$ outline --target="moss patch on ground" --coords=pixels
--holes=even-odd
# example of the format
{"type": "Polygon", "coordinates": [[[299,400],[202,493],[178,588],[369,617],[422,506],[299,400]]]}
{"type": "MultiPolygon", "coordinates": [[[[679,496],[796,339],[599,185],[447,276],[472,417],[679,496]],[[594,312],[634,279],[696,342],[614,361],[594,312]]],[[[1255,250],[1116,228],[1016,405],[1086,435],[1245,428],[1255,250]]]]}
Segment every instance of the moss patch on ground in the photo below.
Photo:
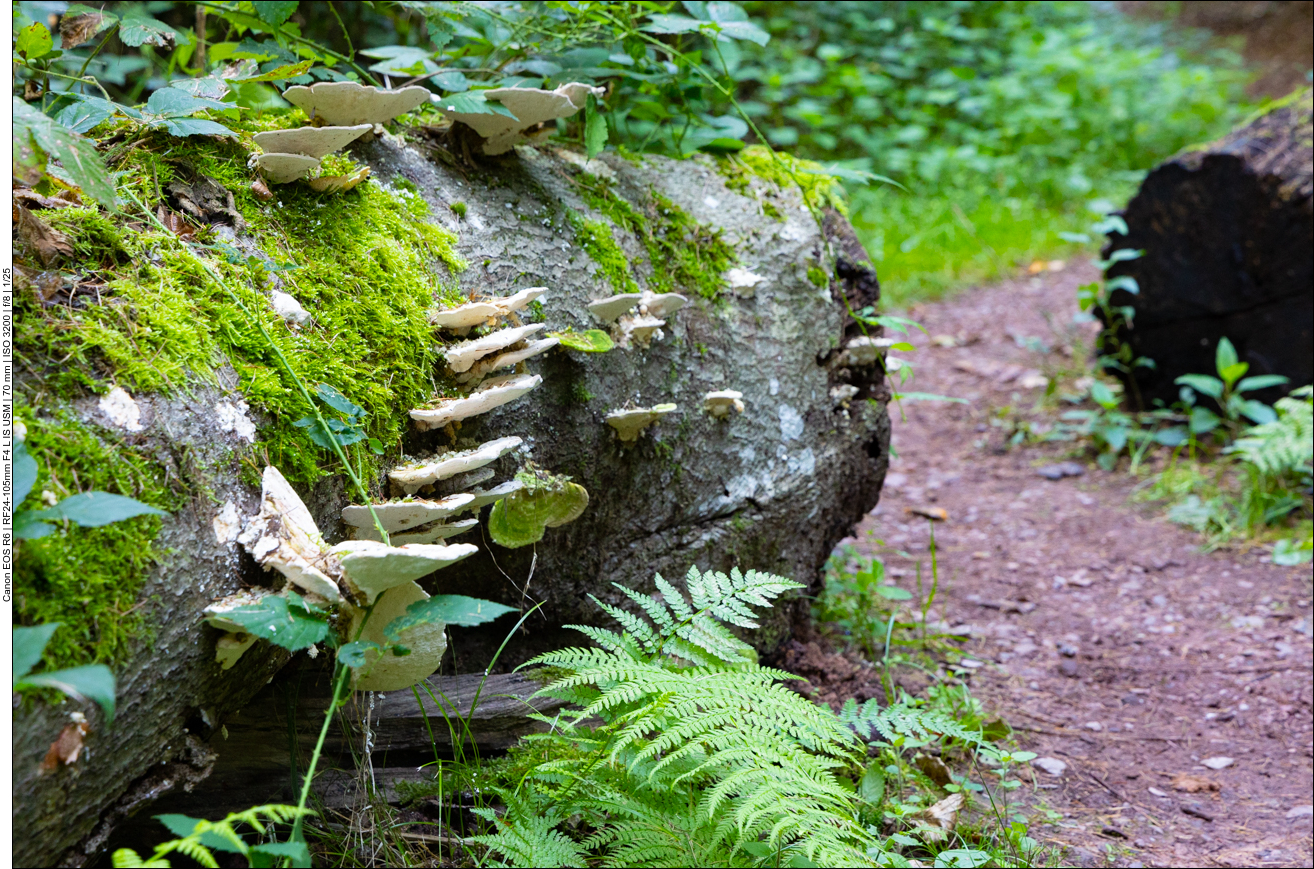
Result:
{"type": "MultiPolygon", "coordinates": [[[[647,200],[637,205],[617,195],[608,182],[586,173],[578,176],[580,194],[590,206],[604,215],[620,230],[631,233],[642,243],[648,255],[650,274],[645,280],[647,288],[657,293],[689,291],[708,299],[717,299],[723,288],[722,274],[737,263],[737,256],[732,246],[723,239],[720,230],[697,222],[674,203],[654,190],[647,200]]],[[[605,223],[572,217],[578,242],[600,266],[618,293],[636,293],[638,286],[628,260],[611,236],[611,228],[605,223]]]]}
{"type": "MultiPolygon", "coordinates": [[[[44,659],[48,667],[72,666],[94,662],[117,663],[125,659],[141,636],[145,624],[136,605],[141,586],[157,555],[153,542],[164,521],[156,516],[143,516],[97,528],[82,528],[65,522],[48,537],[22,541],[15,562],[15,622],[23,624],[64,623],[49,642],[44,659]]],[[[81,423],[70,409],[37,412],[20,402],[15,413],[27,426],[26,446],[39,465],[38,480],[25,505],[31,509],[43,509],[42,492],[50,492],[59,500],[82,491],[97,490],[128,496],[171,512],[183,507],[187,497],[175,475],[172,479],[158,460],[146,449],[123,442],[109,432],[81,423]]]]}

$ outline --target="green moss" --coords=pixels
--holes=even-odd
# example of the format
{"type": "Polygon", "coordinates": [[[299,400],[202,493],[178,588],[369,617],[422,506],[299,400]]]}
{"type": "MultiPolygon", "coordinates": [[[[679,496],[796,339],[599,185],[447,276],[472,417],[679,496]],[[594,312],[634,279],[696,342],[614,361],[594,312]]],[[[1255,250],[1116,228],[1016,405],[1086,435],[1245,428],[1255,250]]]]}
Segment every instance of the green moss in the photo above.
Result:
{"type": "Polygon", "coordinates": [[[590,220],[574,212],[569,212],[567,217],[575,233],[576,241],[594,261],[617,293],[638,293],[638,286],[630,272],[629,262],[612,236],[611,227],[600,221],[590,220]]]}
{"type": "Polygon", "coordinates": [[[449,206],[450,210],[460,218],[464,218],[467,213],[467,205],[463,202],[452,202],[449,206]]]}
{"type": "MultiPolygon", "coordinates": [[[[635,235],[647,251],[651,273],[646,282],[653,292],[691,291],[709,299],[715,299],[723,289],[722,274],[737,262],[735,251],[722,237],[721,231],[699,223],[668,199],[655,191],[651,191],[649,200],[637,206],[617,195],[605,181],[586,174],[579,177],[581,194],[589,205],[608,217],[617,228],[635,235]]],[[[630,273],[628,262],[617,247],[616,254],[625,270],[625,283],[611,282],[618,292],[636,292],[637,284],[630,273]]],[[[587,243],[581,239],[581,244],[593,255],[587,243]]]]}
{"type": "MultiPolygon", "coordinates": [[[[15,621],[26,625],[60,622],[64,625],[53,637],[44,659],[50,667],[74,666],[93,662],[116,663],[124,661],[141,635],[144,623],[137,605],[139,592],[158,555],[152,543],[163,521],[155,516],[144,516],[96,528],[81,528],[70,524],[48,537],[21,541],[15,560],[15,621]]],[[[174,490],[178,483],[149,451],[117,440],[115,436],[82,423],[67,409],[37,414],[20,399],[15,413],[27,426],[26,445],[40,467],[37,483],[26,503],[29,508],[41,509],[41,493],[48,490],[60,499],[82,491],[99,490],[131,497],[173,512],[185,506],[185,493],[174,490]]]]}
{"type": "Polygon", "coordinates": [[[582,381],[577,380],[571,387],[571,396],[574,401],[580,404],[586,404],[594,399],[595,395],[590,392],[584,385],[582,381]]]}
{"type": "MultiPolygon", "coordinates": [[[[455,236],[425,221],[427,206],[421,197],[368,182],[347,193],[321,196],[300,183],[277,187],[275,200],[263,204],[249,194],[245,152],[211,146],[215,154],[199,148],[187,165],[226,184],[248,218],[247,232],[275,264],[294,266],[276,278],[314,317],[300,330],[289,329],[273,311],[265,294],[272,281],[267,265],[254,258],[226,263],[222,253],[210,253],[211,261],[307,385],[328,382],[369,412],[368,433],[387,444],[398,441],[407,423],[405,411],[430,398],[435,347],[425,313],[436,301],[459,302],[457,287],[438,285],[434,269],[440,263],[453,273],[465,266],[454,253],[455,236]],[[243,172],[241,189],[231,186],[236,164],[243,172]]],[[[52,222],[86,250],[87,263],[104,268],[103,303],[80,307],[44,307],[27,298],[19,326],[19,354],[36,360],[65,360],[52,374],[57,390],[85,384],[101,392],[110,381],[133,391],[184,391],[192,380],[217,382],[216,368],[231,362],[248,402],[273,419],[256,446],[291,479],[309,483],[324,473],[319,463],[332,461],[291,424],[311,412],[250,317],[214,283],[176,237],[147,227],[125,232],[92,209],[63,209],[52,213],[52,222]],[[84,372],[78,384],[57,370],[84,372]]],[[[139,160],[142,168],[131,177],[169,179],[179,166],[149,151],[146,144],[123,157],[124,166],[139,160]]],[[[357,164],[338,154],[332,171],[351,172],[357,164]]]]}
{"type": "MultiPolygon", "coordinates": [[[[751,145],[734,154],[720,157],[717,162],[728,188],[751,198],[752,194],[750,183],[751,177],[758,177],[774,185],[777,191],[794,187],[800,189],[806,203],[815,211],[828,205],[848,217],[848,208],[843,196],[843,185],[818,163],[798,158],[784,152],[775,151],[763,145],[751,145]]],[[[762,199],[764,212],[776,219],[783,219],[781,212],[769,199],[762,199]]]]}
{"type": "Polygon", "coordinates": [[[829,286],[829,279],[824,269],[816,265],[811,265],[807,271],[807,278],[813,285],[819,288],[825,288],[829,286]]]}

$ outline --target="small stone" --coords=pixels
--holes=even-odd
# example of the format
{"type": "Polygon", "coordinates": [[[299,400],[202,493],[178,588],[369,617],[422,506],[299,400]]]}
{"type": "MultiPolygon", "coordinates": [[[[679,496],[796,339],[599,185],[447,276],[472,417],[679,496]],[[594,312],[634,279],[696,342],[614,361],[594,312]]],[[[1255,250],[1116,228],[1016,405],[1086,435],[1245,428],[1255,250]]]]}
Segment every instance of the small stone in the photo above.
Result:
{"type": "Polygon", "coordinates": [[[1080,476],[1085,474],[1085,467],[1078,463],[1069,461],[1040,467],[1036,472],[1038,475],[1050,480],[1059,480],[1071,476],[1080,476]]]}
{"type": "Polygon", "coordinates": [[[1069,659],[1064,659],[1060,662],[1059,669],[1062,675],[1069,678],[1078,678],[1080,675],[1080,669],[1075,660],[1069,659]]]}
{"type": "Polygon", "coordinates": [[[1090,721],[1083,724],[1084,728],[1095,732],[1099,732],[1103,730],[1103,725],[1097,721],[1090,721]]]}
{"type": "Polygon", "coordinates": [[[1165,798],[1169,796],[1167,793],[1155,787],[1152,786],[1148,788],[1148,792],[1157,797],[1165,798]]]}
{"type": "Polygon", "coordinates": [[[1059,653],[1065,657],[1075,657],[1079,651],[1079,647],[1074,644],[1065,642],[1058,644],[1057,649],[1059,653]]]}
{"type": "Polygon", "coordinates": [[[1213,816],[1204,811],[1202,807],[1197,804],[1185,804],[1181,806],[1181,811],[1186,815],[1198,818],[1207,822],[1213,822],[1213,816]]]}
{"type": "Polygon", "coordinates": [[[1200,762],[1205,767],[1215,770],[1221,770],[1234,764],[1234,758],[1220,756],[1206,758],[1200,762]]]}
{"type": "Polygon", "coordinates": [[[1067,764],[1063,761],[1052,757],[1040,757],[1032,760],[1031,764],[1049,775],[1060,776],[1064,774],[1067,768],[1067,764]]]}
{"type": "Polygon", "coordinates": [[[1298,818],[1314,816],[1314,805],[1305,804],[1307,805],[1296,805],[1285,813],[1285,818],[1289,820],[1299,819],[1298,818]]]}

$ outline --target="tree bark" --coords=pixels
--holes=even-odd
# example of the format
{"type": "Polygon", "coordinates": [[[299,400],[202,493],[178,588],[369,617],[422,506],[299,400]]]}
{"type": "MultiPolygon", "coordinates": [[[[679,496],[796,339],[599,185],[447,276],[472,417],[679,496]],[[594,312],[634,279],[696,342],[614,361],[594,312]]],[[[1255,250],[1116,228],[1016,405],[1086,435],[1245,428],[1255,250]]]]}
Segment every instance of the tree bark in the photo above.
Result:
{"type": "MultiPolygon", "coordinates": [[[[692,564],[704,569],[755,568],[791,576],[816,592],[828,552],[875,503],[887,467],[889,394],[873,368],[841,367],[847,308],[876,303],[880,287],[844,219],[831,214],[822,230],[794,190],[777,191],[784,220],[765,216],[757,200],[728,189],[711,158],[627,160],[607,155],[591,161],[590,172],[613,175],[615,191],[641,209],[658,193],[734,245],[741,265],[764,277],[752,294],[705,299],[682,287],[691,304],[671,317],[665,338],[646,349],[615,349],[601,356],[554,351],[529,363],[545,382],[527,397],[463,424],[458,435],[481,442],[508,435],[523,437],[539,467],[574,476],[591,494],[585,515],[525,549],[503,550],[477,531],[462,539],[480,545],[480,553],[423,581],[429,592],[466,594],[522,607],[546,602],[507,645],[498,666],[511,667],[545,650],[585,641],[562,624],[601,621],[590,595],[617,605],[625,601],[612,582],[650,591],[654,572],[678,581],[692,564]],[[603,417],[631,401],[637,404],[677,403],[680,414],[624,449],[603,417]],[[718,388],[740,390],[748,408],[727,421],[702,412],[702,395],[718,388]],[[809,269],[833,276],[829,286],[814,285],[809,269]]],[[[167,519],[159,544],[171,553],[140,595],[155,636],[119,672],[119,713],[111,728],[85,708],[93,726],[82,761],[41,776],[38,763],[67,720],[65,710],[28,700],[15,712],[14,779],[15,859],[18,865],[83,865],[101,858],[124,817],[182,810],[188,793],[226,756],[222,738],[280,740],[263,725],[244,731],[273,693],[259,694],[290,656],[258,644],[229,672],[214,662],[216,632],[199,621],[205,605],[238,589],[272,582],[237,546],[218,542],[211,524],[226,500],[247,517],[257,512],[258,492],[244,482],[214,423],[218,391],[197,386],[190,396],[138,395],[147,439],[188,458],[179,475],[204,465],[213,497],[167,519]]],[[[540,217],[572,211],[602,220],[577,193],[580,156],[529,146],[462,171],[387,135],[352,152],[383,182],[406,179],[428,200],[432,220],[459,234],[459,252],[472,265],[458,277],[466,293],[504,296],[534,284],[550,287],[543,311],[551,328],[596,329],[586,303],[615,293],[567,231],[544,224],[540,217]],[[465,203],[461,219],[450,207],[465,203]]],[[[487,668],[511,623],[509,617],[482,629],[452,628],[443,673],[478,673],[487,668]]],[[[325,479],[303,496],[329,541],[347,536],[339,514],[348,501],[341,476],[325,479]]],[[[768,651],[784,641],[809,612],[806,597],[794,596],[766,615],[755,640],[768,651]]],[[[412,432],[403,448],[417,456],[449,442],[443,432],[412,432]]],[[[614,235],[644,281],[646,254],[638,239],[619,230],[614,235]]],[[[422,720],[397,713],[408,747],[425,732],[422,720]]],[[[255,802],[280,797],[281,779],[264,790],[235,790],[255,802]]],[[[510,478],[522,459],[506,457],[493,465],[499,481],[510,478]]],[[[414,700],[404,692],[382,699],[383,709],[414,700]]],[[[95,418],[95,398],[76,405],[88,420],[95,418]]]]}
{"type": "MultiPolygon", "coordinates": [[[[1291,387],[1309,383],[1314,375],[1314,347],[1310,338],[1314,316],[1314,228],[1311,221],[1311,102],[1308,90],[1301,98],[1266,114],[1213,145],[1179,155],[1150,172],[1124,212],[1129,234],[1111,233],[1105,251],[1128,248],[1145,250],[1144,257],[1111,265],[1106,276],[1130,275],[1139,283],[1139,295],[1120,290],[1112,294],[1111,304],[1135,309],[1131,327],[1119,333],[1137,355],[1154,359],[1154,368],[1137,367],[1133,378],[1123,374],[1130,395],[1147,407],[1157,400],[1170,404],[1178,399],[1177,376],[1190,373],[1214,374],[1214,352],[1220,338],[1229,337],[1252,375],[1277,374],[1291,378],[1291,387]]],[[[1255,394],[1269,403],[1288,390],[1275,388],[1255,394]]]]}

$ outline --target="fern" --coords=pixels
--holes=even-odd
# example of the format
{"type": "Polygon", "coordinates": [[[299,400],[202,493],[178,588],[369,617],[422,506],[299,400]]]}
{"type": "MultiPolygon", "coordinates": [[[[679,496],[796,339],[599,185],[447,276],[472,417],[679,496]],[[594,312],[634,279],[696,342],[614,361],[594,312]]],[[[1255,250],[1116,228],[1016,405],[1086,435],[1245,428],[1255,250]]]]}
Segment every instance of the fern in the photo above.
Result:
{"type": "Polygon", "coordinates": [[[1245,435],[1228,448],[1228,452],[1236,453],[1266,476],[1280,478],[1291,475],[1307,479],[1311,473],[1311,463],[1314,459],[1314,387],[1307,386],[1293,391],[1289,396],[1278,400],[1274,406],[1277,413],[1277,420],[1248,428],[1245,435]]]}
{"type": "Polygon", "coordinates": [[[782,685],[796,676],[756,664],[751,649],[730,628],[756,628],[755,611],[799,584],[762,572],[701,573],[691,568],[686,580],[687,596],[657,575],[657,594],[644,594],[617,585],[639,612],[598,602],[622,630],[573,626],[597,645],[545,653],[529,663],[553,668],[558,677],[538,693],[565,699],[572,705],[565,714],[544,720],[553,730],[526,738],[515,751],[526,755],[502,816],[484,813],[496,831],[476,839],[512,865],[581,865],[585,862],[614,866],[779,865],[801,860],[828,865],[869,864],[868,850],[883,851],[883,841],[860,820],[865,805],[852,785],[868,763],[865,740],[947,736],[982,745],[981,736],[947,719],[904,706],[887,709],[850,703],[839,716],[782,685]]]}
{"type": "Polygon", "coordinates": [[[296,865],[309,865],[310,854],[304,842],[291,842],[248,845],[235,828],[240,824],[248,825],[261,835],[266,831],[265,822],[284,823],[314,812],[287,805],[273,804],[254,807],[213,822],[175,814],[155,816],[167,827],[180,837],[158,845],[150,858],[144,859],[132,849],[124,848],[116,850],[111,857],[115,869],[169,869],[168,853],[178,852],[205,867],[219,867],[211,849],[243,855],[253,865],[274,865],[275,861],[290,857],[296,865]]]}

